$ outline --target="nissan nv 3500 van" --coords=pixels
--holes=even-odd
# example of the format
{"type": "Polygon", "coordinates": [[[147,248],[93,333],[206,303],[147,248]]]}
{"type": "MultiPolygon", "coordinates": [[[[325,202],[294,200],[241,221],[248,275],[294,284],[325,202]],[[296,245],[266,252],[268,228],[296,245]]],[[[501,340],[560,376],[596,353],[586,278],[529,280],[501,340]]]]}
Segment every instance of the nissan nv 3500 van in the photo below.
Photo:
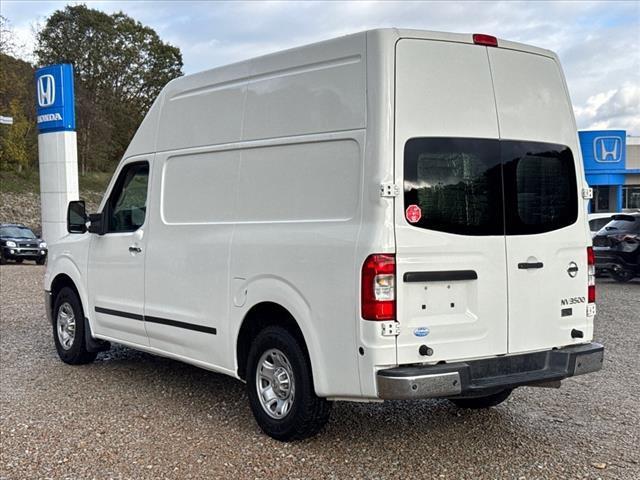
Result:
{"type": "Polygon", "coordinates": [[[244,380],[256,422],[268,435],[281,440],[309,437],[326,424],[333,401],[446,398],[463,408],[493,407],[506,399],[514,388],[525,385],[558,385],[564,378],[600,370],[604,347],[592,342],[595,307],[594,262],[585,208],[588,195],[570,100],[557,56],[549,51],[488,36],[385,29],[365,32],[278,53],[176,79],[167,84],[144,119],[116,171],[97,213],[87,217],[82,201],[69,204],[67,237],[51,246],[45,280],[46,302],[60,359],[72,365],[89,362],[112,342],[193,364],[244,380]]]}

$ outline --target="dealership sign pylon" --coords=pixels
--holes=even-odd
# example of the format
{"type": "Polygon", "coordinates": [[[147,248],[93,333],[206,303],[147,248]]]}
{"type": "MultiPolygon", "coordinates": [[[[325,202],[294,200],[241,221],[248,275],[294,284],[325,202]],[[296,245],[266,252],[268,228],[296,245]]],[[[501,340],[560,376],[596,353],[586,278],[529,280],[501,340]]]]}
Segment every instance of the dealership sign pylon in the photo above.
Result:
{"type": "Polygon", "coordinates": [[[40,183],[42,235],[47,242],[54,242],[66,234],[66,212],[69,201],[79,199],[77,151],[77,143],[75,127],[75,118],[73,68],[71,64],[60,64],[40,68],[35,72],[36,90],[36,98],[40,183]]]}

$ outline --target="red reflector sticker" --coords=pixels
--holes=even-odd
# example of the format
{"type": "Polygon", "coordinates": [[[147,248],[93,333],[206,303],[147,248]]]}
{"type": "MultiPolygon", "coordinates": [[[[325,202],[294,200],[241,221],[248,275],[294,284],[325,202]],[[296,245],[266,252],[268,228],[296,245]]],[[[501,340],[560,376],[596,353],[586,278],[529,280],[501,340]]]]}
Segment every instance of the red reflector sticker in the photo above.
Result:
{"type": "Polygon", "coordinates": [[[422,216],[420,207],[418,205],[412,204],[407,207],[406,212],[406,218],[409,223],[416,223],[420,221],[421,217],[422,216]]]}

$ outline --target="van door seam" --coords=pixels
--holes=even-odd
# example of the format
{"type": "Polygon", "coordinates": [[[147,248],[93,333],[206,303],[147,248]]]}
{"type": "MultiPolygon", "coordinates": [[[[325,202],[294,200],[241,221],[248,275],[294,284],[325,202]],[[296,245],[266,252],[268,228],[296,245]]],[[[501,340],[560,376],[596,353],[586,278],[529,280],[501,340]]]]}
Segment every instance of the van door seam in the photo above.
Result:
{"type": "MultiPolygon", "coordinates": [[[[509,284],[509,275],[508,254],[506,228],[506,212],[505,189],[504,164],[501,157],[500,159],[501,179],[502,211],[503,209],[503,227],[504,249],[505,279],[506,278],[505,286],[506,292],[506,352],[509,353],[510,323],[510,307],[509,284]]],[[[499,120],[497,98],[494,77],[489,49],[494,47],[485,47],[491,82],[496,120],[496,124],[498,132],[498,153],[502,158],[500,118],[499,120]]]]}

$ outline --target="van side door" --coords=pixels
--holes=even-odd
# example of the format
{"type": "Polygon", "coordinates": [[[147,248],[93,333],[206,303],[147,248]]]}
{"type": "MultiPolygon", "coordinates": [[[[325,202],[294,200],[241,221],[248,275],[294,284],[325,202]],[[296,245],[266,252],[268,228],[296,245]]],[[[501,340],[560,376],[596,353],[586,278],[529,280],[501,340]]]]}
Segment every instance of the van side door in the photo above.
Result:
{"type": "Polygon", "coordinates": [[[106,233],[102,235],[92,235],[88,263],[88,285],[90,314],[94,317],[94,333],[138,345],[147,345],[148,341],[143,319],[144,305],[144,271],[146,240],[145,234],[147,211],[147,200],[149,181],[149,162],[145,160],[135,160],[124,163],[121,168],[103,209],[103,220],[106,224],[106,233]]]}

